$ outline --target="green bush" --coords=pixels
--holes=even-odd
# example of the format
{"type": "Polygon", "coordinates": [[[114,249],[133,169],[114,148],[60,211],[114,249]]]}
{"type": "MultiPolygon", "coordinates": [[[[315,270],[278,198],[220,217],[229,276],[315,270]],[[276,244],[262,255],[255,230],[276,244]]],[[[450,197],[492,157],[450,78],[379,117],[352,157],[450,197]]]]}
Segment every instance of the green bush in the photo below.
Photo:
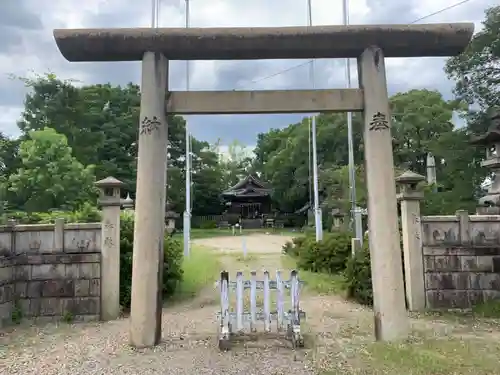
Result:
{"type": "MultiPolygon", "coordinates": [[[[121,257],[120,262],[120,304],[127,309],[130,307],[131,295],[132,271],[133,238],[134,228],[134,221],[132,215],[122,214],[121,218],[120,249],[121,257]]],[[[183,250],[180,242],[170,237],[166,237],[164,243],[163,283],[162,292],[164,297],[169,297],[173,295],[177,288],[183,277],[182,263],[183,259],[183,250]]]]}
{"type": "Polygon", "coordinates": [[[314,272],[323,272],[332,274],[342,272],[345,268],[347,262],[351,255],[351,238],[352,236],[350,232],[335,232],[331,233],[324,233],[323,240],[317,243],[314,237],[309,236],[296,248],[297,263],[298,267],[302,269],[314,272]]]}
{"type": "Polygon", "coordinates": [[[291,241],[287,241],[283,246],[282,248],[282,252],[287,255],[294,257],[298,255],[299,251],[304,247],[304,244],[308,237],[304,236],[299,236],[301,237],[293,237],[291,241]]]}
{"type": "Polygon", "coordinates": [[[20,224],[43,224],[54,223],[55,219],[62,218],[68,223],[78,223],[101,222],[101,214],[97,207],[91,205],[86,203],[77,211],[65,211],[55,210],[48,212],[33,212],[17,211],[5,212],[0,219],[0,224],[6,224],[9,219],[14,219],[20,224]]]}
{"type": "Polygon", "coordinates": [[[200,229],[215,229],[217,228],[217,224],[215,220],[205,220],[207,221],[203,221],[200,225],[200,229]]]}
{"type": "Polygon", "coordinates": [[[349,257],[344,274],[345,280],[345,285],[348,298],[350,298],[361,304],[372,306],[373,304],[373,296],[370,261],[370,255],[368,245],[368,241],[365,241],[362,249],[356,253],[354,257],[349,257]]]}

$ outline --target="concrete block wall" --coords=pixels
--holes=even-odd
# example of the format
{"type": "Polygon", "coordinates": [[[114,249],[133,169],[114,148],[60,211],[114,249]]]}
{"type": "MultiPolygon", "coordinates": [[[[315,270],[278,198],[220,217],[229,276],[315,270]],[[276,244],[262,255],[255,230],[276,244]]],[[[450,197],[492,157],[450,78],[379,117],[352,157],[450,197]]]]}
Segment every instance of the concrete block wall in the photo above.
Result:
{"type": "Polygon", "coordinates": [[[13,315],[45,321],[65,319],[84,320],[98,319],[100,315],[101,251],[101,223],[67,224],[58,219],[55,224],[17,225],[0,226],[0,325],[8,324],[13,315]]]}
{"type": "Polygon", "coordinates": [[[456,216],[436,216],[422,217],[422,237],[426,307],[431,309],[442,308],[467,308],[490,299],[500,299],[500,216],[470,215],[464,212],[458,212],[456,216]]]}
{"type": "Polygon", "coordinates": [[[12,316],[14,296],[13,272],[12,265],[12,259],[6,255],[0,254],[0,328],[5,325],[8,324],[12,316]]]}

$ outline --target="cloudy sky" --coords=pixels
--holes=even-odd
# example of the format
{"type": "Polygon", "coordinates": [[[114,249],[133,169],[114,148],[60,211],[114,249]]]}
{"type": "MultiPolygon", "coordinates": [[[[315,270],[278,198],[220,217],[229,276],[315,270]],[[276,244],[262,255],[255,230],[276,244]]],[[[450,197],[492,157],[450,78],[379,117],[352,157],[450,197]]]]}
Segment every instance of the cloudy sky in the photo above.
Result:
{"type": "MultiPolygon", "coordinates": [[[[0,103],[0,131],[13,136],[18,134],[15,122],[21,111],[26,90],[20,82],[10,79],[8,75],[29,76],[32,72],[43,73],[49,71],[64,79],[76,79],[85,84],[102,83],[123,84],[140,81],[140,63],[70,63],[63,59],[56,47],[52,34],[53,28],[150,27],[151,11],[150,0],[0,0],[0,103]]],[[[191,90],[267,89],[303,89],[311,87],[308,77],[308,67],[304,65],[295,69],[288,69],[305,61],[295,60],[276,60],[272,61],[208,61],[191,63],[191,90]],[[275,74],[284,70],[289,70],[281,74],[275,74]]],[[[306,0],[190,0],[192,27],[283,26],[304,25],[308,22],[306,0]]],[[[226,145],[236,139],[248,145],[255,144],[257,134],[271,128],[282,127],[301,119],[300,115],[227,116],[193,116],[188,118],[195,137],[212,142],[220,138],[226,145]]],[[[350,0],[350,24],[387,23],[409,23],[459,2],[459,0],[350,0]]],[[[451,97],[452,83],[447,80],[443,72],[444,58],[420,58],[416,59],[388,59],[386,66],[390,94],[415,88],[439,89],[446,97],[451,97]]],[[[486,8],[496,4],[499,0],[471,0],[466,3],[421,21],[430,23],[474,21],[478,31],[486,8]]],[[[344,62],[339,60],[321,60],[316,62],[317,88],[345,88],[344,62]]],[[[314,25],[342,24],[342,0],[312,0],[314,25]]],[[[184,27],[185,0],[162,0],[159,27],[184,27]]],[[[170,86],[172,90],[185,90],[185,62],[172,62],[170,70],[170,86]]],[[[357,86],[357,75],[353,68],[353,85],[357,86]]]]}

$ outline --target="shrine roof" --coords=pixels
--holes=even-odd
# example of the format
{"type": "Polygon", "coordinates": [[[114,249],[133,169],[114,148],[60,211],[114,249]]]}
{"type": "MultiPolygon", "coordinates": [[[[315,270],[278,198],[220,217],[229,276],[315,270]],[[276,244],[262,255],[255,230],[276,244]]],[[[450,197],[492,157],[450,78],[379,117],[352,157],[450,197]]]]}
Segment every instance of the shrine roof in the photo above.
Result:
{"type": "Polygon", "coordinates": [[[249,175],[241,180],[236,184],[228,189],[222,192],[222,196],[234,196],[257,197],[266,196],[270,195],[272,189],[268,187],[266,183],[263,182],[253,175],[249,175]]]}

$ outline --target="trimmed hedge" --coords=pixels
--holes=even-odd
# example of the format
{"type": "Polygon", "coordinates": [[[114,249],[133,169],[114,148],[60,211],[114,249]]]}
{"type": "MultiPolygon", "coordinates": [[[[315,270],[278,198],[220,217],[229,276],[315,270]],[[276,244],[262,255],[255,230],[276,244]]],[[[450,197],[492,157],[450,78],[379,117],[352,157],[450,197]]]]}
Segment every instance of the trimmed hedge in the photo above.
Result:
{"type": "Polygon", "coordinates": [[[343,232],[325,234],[322,241],[318,242],[312,237],[308,237],[304,243],[301,251],[298,256],[297,263],[298,267],[302,269],[314,272],[333,273],[338,273],[344,270],[351,253],[351,234],[343,232]]]}
{"type": "Polygon", "coordinates": [[[342,272],[345,268],[351,253],[351,233],[347,232],[333,232],[331,233],[325,233],[322,241],[317,243],[314,237],[309,235],[295,238],[290,242],[286,243],[283,248],[283,252],[296,258],[298,268],[314,272],[330,273],[330,274],[342,272]]]}
{"type": "MultiPolygon", "coordinates": [[[[334,232],[325,235],[323,241],[316,243],[314,236],[297,237],[284,245],[283,252],[295,258],[299,268],[308,271],[339,275],[343,275],[347,297],[361,304],[371,306],[373,305],[373,297],[369,242],[366,237],[362,249],[356,253],[354,257],[351,256],[351,240],[352,234],[349,232],[334,232]]],[[[402,263],[404,265],[403,252],[401,252],[402,263]]],[[[403,266],[403,281],[405,276],[403,266]]]]}
{"type": "Polygon", "coordinates": [[[283,252],[288,255],[292,256],[296,259],[298,268],[313,272],[340,275],[344,276],[344,285],[346,289],[348,298],[350,298],[361,304],[369,305],[373,305],[373,297],[371,281],[370,254],[369,254],[368,241],[365,241],[362,250],[358,252],[352,257],[351,243],[352,233],[348,232],[333,232],[324,234],[323,241],[316,243],[314,236],[310,235],[294,238],[291,242],[287,242],[283,247],[283,252]]]}

